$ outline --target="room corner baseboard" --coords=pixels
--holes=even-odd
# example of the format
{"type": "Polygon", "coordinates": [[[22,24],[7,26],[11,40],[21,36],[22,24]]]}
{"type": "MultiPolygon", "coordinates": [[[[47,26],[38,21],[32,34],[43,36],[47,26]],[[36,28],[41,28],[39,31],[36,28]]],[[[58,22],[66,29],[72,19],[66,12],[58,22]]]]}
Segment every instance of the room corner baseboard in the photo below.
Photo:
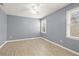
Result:
{"type": "Polygon", "coordinates": [[[2,48],[7,42],[6,40],[1,46],[0,44],[0,48],[2,48]]]}
{"type": "Polygon", "coordinates": [[[79,53],[75,51],[68,48],[56,43],[45,38],[41,37],[43,39],[47,41],[60,47],[68,51],[77,55],[79,55],[79,53]]]}
{"type": "Polygon", "coordinates": [[[44,40],[56,45],[64,49],[77,55],[79,55],[79,53],[75,51],[63,46],[54,42],[42,37],[38,37],[34,38],[28,38],[16,40],[9,40],[4,42],[0,47],[1,49],[6,43],[11,42],[19,41],[26,40],[30,40],[38,38],[44,39],[44,40]]]}

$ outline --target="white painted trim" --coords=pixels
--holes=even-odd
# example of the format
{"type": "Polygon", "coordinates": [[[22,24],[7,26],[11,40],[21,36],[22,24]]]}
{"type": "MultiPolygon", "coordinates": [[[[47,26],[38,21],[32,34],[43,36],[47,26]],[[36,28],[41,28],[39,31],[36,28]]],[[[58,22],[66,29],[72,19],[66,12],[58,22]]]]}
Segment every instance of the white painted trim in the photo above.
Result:
{"type": "Polygon", "coordinates": [[[68,38],[75,40],[79,40],[79,37],[71,36],[68,38]]]}
{"type": "Polygon", "coordinates": [[[44,18],[41,22],[41,33],[48,33],[47,32],[47,20],[45,19],[44,18]],[[45,32],[43,30],[43,23],[45,23],[45,32]]]}
{"type": "Polygon", "coordinates": [[[26,40],[30,40],[34,39],[39,38],[41,37],[38,37],[34,38],[30,38],[20,39],[16,40],[18,39],[14,40],[9,40],[4,42],[0,47],[1,49],[6,43],[10,42],[21,41],[26,40]]]}
{"type": "Polygon", "coordinates": [[[0,44],[0,48],[2,48],[7,42],[6,40],[1,46],[0,44]]]}
{"type": "Polygon", "coordinates": [[[38,38],[44,39],[44,40],[56,45],[64,49],[73,53],[77,55],[79,55],[79,53],[68,48],[62,46],[54,42],[42,37],[37,37],[35,38],[29,38],[16,40],[10,40],[3,43],[0,47],[1,49],[6,43],[11,42],[19,41],[26,40],[30,40],[38,38]]]}
{"type": "Polygon", "coordinates": [[[66,13],[66,37],[70,37],[70,12],[68,10],[66,13]]]}
{"type": "Polygon", "coordinates": [[[79,53],[75,51],[68,48],[56,43],[45,38],[41,37],[43,39],[47,41],[60,47],[64,49],[77,55],[79,55],[79,53]]]}
{"type": "Polygon", "coordinates": [[[18,39],[13,40],[9,40],[6,42],[12,42],[19,41],[28,40],[32,40],[38,38],[39,38],[41,37],[37,37],[35,38],[28,38],[20,39],[16,40],[18,39]]]}
{"type": "Polygon", "coordinates": [[[71,26],[70,22],[71,23],[70,17],[71,19],[71,14],[74,12],[79,11],[79,7],[75,7],[77,8],[74,8],[70,10],[69,9],[66,13],[66,37],[69,38],[76,40],[79,40],[79,37],[74,36],[70,35],[70,24],[71,26]]]}

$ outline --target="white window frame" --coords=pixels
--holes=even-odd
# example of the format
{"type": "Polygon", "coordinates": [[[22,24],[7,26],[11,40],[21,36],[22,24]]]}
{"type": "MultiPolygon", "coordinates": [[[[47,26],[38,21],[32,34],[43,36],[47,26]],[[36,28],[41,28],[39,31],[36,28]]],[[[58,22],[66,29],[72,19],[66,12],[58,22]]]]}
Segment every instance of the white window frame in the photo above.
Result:
{"type": "Polygon", "coordinates": [[[47,23],[46,19],[42,19],[44,20],[41,20],[41,33],[47,33],[47,23]],[[45,23],[45,31],[43,31],[43,25],[44,27],[43,23],[45,23]]]}
{"type": "Polygon", "coordinates": [[[66,17],[67,15],[66,19],[67,17],[66,22],[66,37],[69,38],[79,40],[79,37],[74,36],[70,35],[70,25],[71,21],[70,17],[71,19],[71,14],[74,12],[79,11],[79,7],[72,9],[68,11],[67,10],[66,17]]]}

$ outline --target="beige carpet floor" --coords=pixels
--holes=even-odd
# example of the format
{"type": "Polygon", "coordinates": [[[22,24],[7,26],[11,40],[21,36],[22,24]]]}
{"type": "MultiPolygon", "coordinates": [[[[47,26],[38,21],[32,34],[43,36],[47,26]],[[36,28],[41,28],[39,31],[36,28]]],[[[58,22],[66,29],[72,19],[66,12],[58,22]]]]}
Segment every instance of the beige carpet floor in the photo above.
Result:
{"type": "Polygon", "coordinates": [[[49,42],[42,39],[34,39],[32,40],[25,40],[13,42],[9,42],[5,44],[1,49],[0,47],[0,55],[3,56],[75,56],[77,55],[68,51],[53,44],[52,44],[49,42]]]}

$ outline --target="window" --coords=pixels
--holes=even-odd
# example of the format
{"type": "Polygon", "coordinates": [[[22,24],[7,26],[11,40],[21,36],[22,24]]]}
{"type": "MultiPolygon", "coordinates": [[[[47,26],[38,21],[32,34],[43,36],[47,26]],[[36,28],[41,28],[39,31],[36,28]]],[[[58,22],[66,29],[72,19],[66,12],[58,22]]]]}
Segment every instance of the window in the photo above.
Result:
{"type": "Polygon", "coordinates": [[[46,19],[42,19],[44,20],[41,20],[41,31],[42,33],[46,33],[46,19]]]}
{"type": "Polygon", "coordinates": [[[79,7],[77,8],[75,8],[67,12],[67,37],[72,38],[78,39],[79,41],[79,7]]]}

